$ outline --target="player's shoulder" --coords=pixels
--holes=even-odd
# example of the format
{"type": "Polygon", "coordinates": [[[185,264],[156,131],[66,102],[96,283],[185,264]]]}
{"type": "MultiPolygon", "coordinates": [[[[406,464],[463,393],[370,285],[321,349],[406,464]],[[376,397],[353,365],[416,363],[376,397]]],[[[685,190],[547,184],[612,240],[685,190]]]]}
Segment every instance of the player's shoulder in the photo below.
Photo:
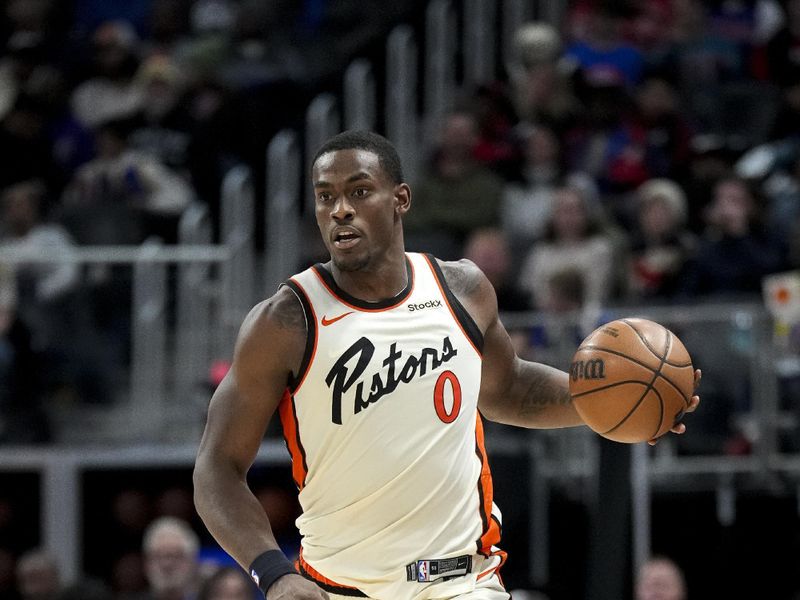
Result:
{"type": "Polygon", "coordinates": [[[274,295],[261,301],[250,310],[242,325],[242,335],[262,335],[266,333],[299,334],[305,335],[307,329],[306,316],[300,301],[294,292],[286,286],[282,286],[274,295]]]}
{"type": "Polygon", "coordinates": [[[464,258],[454,261],[445,261],[436,259],[450,290],[459,297],[471,297],[482,291],[485,286],[490,285],[485,275],[475,263],[468,259],[464,258]]]}

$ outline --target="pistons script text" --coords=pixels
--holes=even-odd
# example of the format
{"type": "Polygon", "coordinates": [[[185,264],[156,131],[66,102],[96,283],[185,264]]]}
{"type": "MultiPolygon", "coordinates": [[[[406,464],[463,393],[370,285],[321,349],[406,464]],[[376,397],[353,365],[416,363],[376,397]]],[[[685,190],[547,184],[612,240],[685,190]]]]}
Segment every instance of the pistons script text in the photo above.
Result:
{"type": "Polygon", "coordinates": [[[384,368],[371,376],[361,377],[375,352],[375,346],[368,338],[362,337],[341,355],[326,376],[325,382],[332,390],[332,423],[342,425],[342,396],[355,386],[353,414],[357,414],[397,388],[400,383],[407,383],[416,377],[424,376],[426,372],[433,371],[457,355],[457,351],[448,337],[443,338],[441,350],[425,347],[417,354],[405,354],[397,349],[397,343],[391,343],[388,356],[381,362],[384,368]],[[368,394],[365,398],[365,382],[371,382],[368,394]]]}

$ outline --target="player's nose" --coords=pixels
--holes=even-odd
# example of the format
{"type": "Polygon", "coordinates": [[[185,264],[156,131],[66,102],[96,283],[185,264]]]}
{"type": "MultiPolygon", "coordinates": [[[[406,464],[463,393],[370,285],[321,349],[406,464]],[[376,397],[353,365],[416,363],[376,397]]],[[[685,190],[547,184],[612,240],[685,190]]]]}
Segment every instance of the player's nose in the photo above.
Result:
{"type": "Polygon", "coordinates": [[[352,204],[348,200],[347,196],[342,194],[335,201],[331,215],[335,220],[346,220],[351,219],[354,215],[354,209],[352,204]]]}

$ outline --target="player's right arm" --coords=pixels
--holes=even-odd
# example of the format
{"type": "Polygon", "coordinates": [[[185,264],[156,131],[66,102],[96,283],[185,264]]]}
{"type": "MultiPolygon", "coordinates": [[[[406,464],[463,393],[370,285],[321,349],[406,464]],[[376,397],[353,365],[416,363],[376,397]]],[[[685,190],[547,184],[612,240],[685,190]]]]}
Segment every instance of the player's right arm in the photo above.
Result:
{"type": "MultiPolygon", "coordinates": [[[[282,398],[289,376],[295,374],[301,363],[306,341],[306,323],[302,307],[292,291],[284,287],[271,298],[254,307],[243,322],[237,341],[231,368],[213,395],[210,402],[206,426],[200,445],[193,474],[195,506],[207,528],[222,547],[246,570],[257,556],[266,551],[279,549],[266,514],[246,483],[246,475],[257,454],[267,427],[282,398]]],[[[268,600],[322,600],[329,596],[302,576],[290,574],[277,579],[267,592],[268,600]]]]}

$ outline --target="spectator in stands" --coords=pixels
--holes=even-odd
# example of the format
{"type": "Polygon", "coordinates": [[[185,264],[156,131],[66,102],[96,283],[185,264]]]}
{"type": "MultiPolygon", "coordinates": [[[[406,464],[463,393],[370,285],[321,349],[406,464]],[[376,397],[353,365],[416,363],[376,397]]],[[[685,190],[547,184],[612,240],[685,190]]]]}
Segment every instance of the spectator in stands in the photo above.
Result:
{"type": "Polygon", "coordinates": [[[221,567],[204,582],[197,596],[197,600],[252,600],[258,596],[259,590],[239,566],[221,567]]]}
{"type": "Polygon", "coordinates": [[[196,596],[199,540],[197,535],[185,521],[171,517],[160,517],[150,524],[144,535],[143,544],[146,574],[149,584],[149,591],[141,600],[190,600],[196,596]]]}
{"type": "Polygon", "coordinates": [[[585,38],[577,40],[567,47],[565,55],[576,63],[584,80],[597,87],[617,86],[629,89],[639,83],[643,73],[644,61],[641,52],[622,38],[621,31],[624,15],[617,6],[610,3],[600,3],[591,8],[590,21],[585,31],[585,38]]]}
{"type": "Polygon", "coordinates": [[[136,80],[144,91],[141,109],[139,114],[141,122],[134,127],[130,139],[131,148],[153,157],[166,166],[179,172],[183,172],[188,168],[191,120],[183,100],[186,79],[180,71],[179,67],[167,54],[156,54],[144,61],[137,72],[136,80]]]}
{"type": "Polygon", "coordinates": [[[501,222],[514,250],[525,250],[535,241],[541,238],[549,221],[552,210],[554,190],[563,183],[564,167],[560,143],[554,129],[542,125],[521,128],[524,161],[520,173],[519,181],[511,181],[505,185],[501,210],[501,222]]]}
{"type": "Polygon", "coordinates": [[[447,260],[461,257],[464,241],[474,229],[498,224],[503,185],[500,178],[476,160],[475,151],[478,140],[478,125],[474,115],[464,110],[456,110],[444,118],[438,144],[429,168],[416,184],[414,196],[415,209],[409,215],[408,223],[404,223],[412,249],[430,251],[447,260]]]}
{"type": "Polygon", "coordinates": [[[686,274],[682,279],[680,293],[684,296],[715,295],[734,298],[743,295],[760,294],[762,277],[779,270],[783,267],[779,250],[771,239],[757,226],[757,205],[752,191],[744,180],[729,177],[719,181],[715,187],[712,201],[707,212],[707,228],[687,266],[686,274]]]}
{"type": "Polygon", "coordinates": [[[141,107],[144,92],[134,76],[139,64],[137,55],[138,37],[130,23],[123,21],[108,21],[101,24],[94,33],[92,39],[93,46],[94,76],[78,85],[72,95],[71,103],[74,114],[85,127],[93,128],[107,121],[131,114],[141,107]]]}
{"type": "Polygon", "coordinates": [[[652,76],[645,79],[637,89],[635,95],[635,113],[634,126],[642,131],[644,138],[644,160],[648,173],[654,177],[667,177],[674,178],[684,176],[688,166],[692,128],[686,116],[682,114],[677,92],[672,84],[665,78],[652,76]]]}
{"type": "Polygon", "coordinates": [[[0,443],[42,443],[50,440],[50,427],[41,407],[42,395],[41,382],[44,371],[38,355],[33,350],[30,330],[17,314],[16,281],[12,270],[0,263],[0,443]]]}
{"type": "Polygon", "coordinates": [[[572,73],[566,61],[561,60],[562,47],[560,34],[556,28],[546,22],[530,22],[520,27],[514,34],[511,57],[507,66],[511,88],[511,97],[519,119],[532,124],[548,124],[561,133],[570,127],[582,108],[573,92],[571,79],[572,73]]]}
{"type": "Polygon", "coordinates": [[[136,244],[151,235],[158,235],[168,242],[175,241],[177,222],[181,214],[193,199],[193,191],[185,180],[154,157],[137,151],[130,146],[129,135],[134,122],[129,118],[103,123],[96,131],[98,157],[79,168],[65,191],[63,198],[64,218],[78,242],[84,244],[136,244]]]}
{"type": "Polygon", "coordinates": [[[57,600],[61,587],[59,568],[55,558],[42,549],[35,549],[27,552],[20,557],[17,563],[16,573],[18,589],[22,600],[57,600]]]}
{"type": "Polygon", "coordinates": [[[494,287],[497,296],[498,308],[501,312],[509,312],[530,310],[531,306],[528,295],[516,286],[514,268],[511,250],[508,240],[503,231],[497,228],[481,228],[473,232],[467,239],[464,250],[464,257],[472,261],[482,270],[494,287]]]}
{"type": "Polygon", "coordinates": [[[636,575],[634,598],[638,600],[686,600],[687,596],[686,582],[681,568],[672,560],[665,556],[654,556],[643,564],[636,575]]]}
{"type": "Polygon", "coordinates": [[[3,159],[0,163],[0,189],[17,182],[37,178],[43,178],[56,189],[59,184],[59,174],[53,161],[46,129],[47,124],[45,107],[41,101],[27,93],[22,93],[17,96],[13,105],[0,123],[0,155],[3,159]]]}
{"type": "MultiPolygon", "coordinates": [[[[76,333],[75,312],[76,291],[80,281],[80,271],[77,263],[65,262],[32,262],[16,264],[20,312],[33,329],[35,346],[40,349],[63,349],[66,343],[73,346],[76,333]]],[[[67,256],[74,243],[62,225],[45,221],[42,212],[45,202],[46,191],[43,181],[31,180],[12,185],[0,193],[4,230],[0,236],[0,250],[6,249],[34,254],[39,250],[48,251],[67,256]]]]}
{"type": "Polygon", "coordinates": [[[636,193],[637,213],[637,226],[632,237],[628,284],[628,298],[637,303],[654,298],[665,299],[673,296],[678,287],[678,281],[685,265],[695,246],[694,236],[685,229],[688,208],[684,193],[675,182],[665,179],[652,179],[641,186],[636,193]]]}
{"type": "Polygon", "coordinates": [[[614,289],[613,275],[614,245],[610,236],[605,233],[596,207],[590,205],[585,193],[574,187],[561,187],[555,194],[553,213],[544,239],[534,244],[524,261],[519,279],[520,286],[530,294],[535,308],[544,309],[549,305],[552,294],[549,284],[553,275],[567,268],[577,269],[581,274],[584,303],[593,306],[600,306],[606,303],[614,289]]]}

